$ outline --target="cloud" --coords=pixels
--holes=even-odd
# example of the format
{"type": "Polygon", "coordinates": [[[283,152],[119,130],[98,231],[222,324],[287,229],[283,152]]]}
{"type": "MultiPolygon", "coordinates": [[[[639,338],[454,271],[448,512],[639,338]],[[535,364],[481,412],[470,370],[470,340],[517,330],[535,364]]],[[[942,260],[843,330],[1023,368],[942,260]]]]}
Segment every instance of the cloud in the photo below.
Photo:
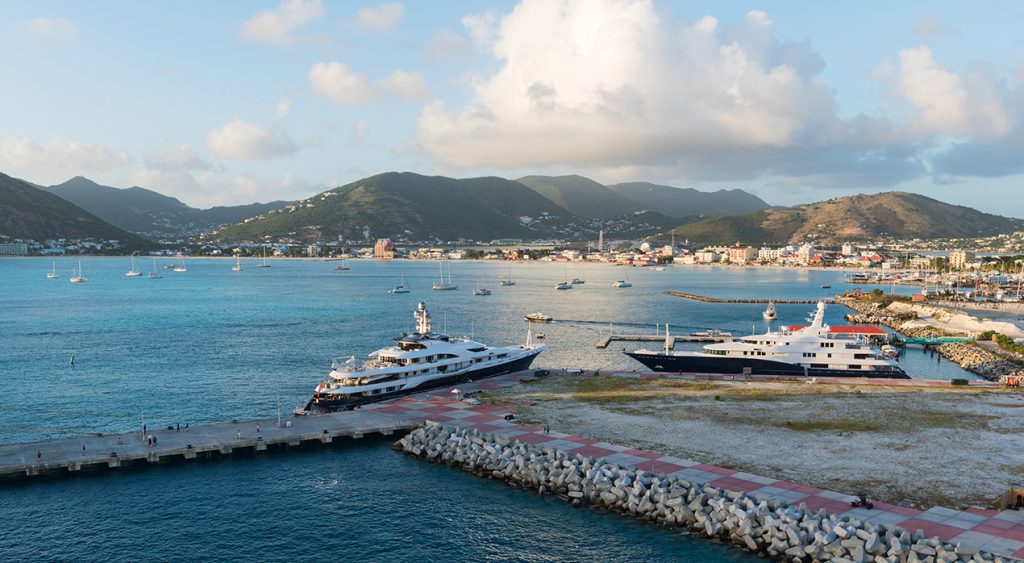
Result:
{"type": "Polygon", "coordinates": [[[402,99],[414,101],[431,99],[431,91],[422,74],[396,70],[383,79],[372,83],[363,75],[352,70],[342,62],[315,63],[308,74],[310,85],[317,93],[339,104],[348,105],[365,105],[373,102],[379,98],[382,93],[402,99]]]}
{"type": "Polygon", "coordinates": [[[396,97],[408,100],[427,100],[431,98],[431,92],[423,75],[416,73],[412,73],[399,70],[395,70],[385,79],[380,84],[380,89],[385,92],[396,97]]]}
{"type": "Polygon", "coordinates": [[[294,154],[299,151],[299,146],[295,144],[287,134],[282,132],[273,132],[254,124],[236,119],[209,133],[206,137],[206,145],[219,155],[242,160],[265,160],[294,154]]]}
{"type": "Polygon", "coordinates": [[[1005,135],[1011,129],[1011,119],[1007,109],[1006,87],[989,65],[973,65],[965,74],[958,74],[938,64],[927,46],[900,50],[898,67],[885,60],[873,73],[874,77],[888,82],[894,87],[898,95],[910,103],[917,112],[916,120],[909,124],[923,134],[988,137],[1005,135]]]}
{"type": "Polygon", "coordinates": [[[292,100],[285,98],[280,100],[276,106],[275,115],[277,119],[284,119],[290,113],[292,106],[292,100]]]}
{"type": "Polygon", "coordinates": [[[497,21],[496,15],[489,11],[482,14],[472,14],[464,16],[461,21],[471,37],[478,47],[483,48],[489,47],[493,39],[494,33],[494,28],[497,21]]]}
{"type": "Polygon", "coordinates": [[[461,35],[447,30],[442,30],[427,42],[425,48],[427,55],[431,58],[440,60],[456,58],[473,52],[473,45],[461,35]]]}
{"type": "Polygon", "coordinates": [[[0,139],[0,165],[14,169],[21,173],[29,174],[37,181],[51,182],[65,179],[69,176],[109,170],[130,165],[133,159],[127,152],[114,150],[100,144],[88,144],[72,140],[67,140],[59,136],[44,144],[36,143],[25,137],[9,137],[0,139]]]}
{"type": "Polygon", "coordinates": [[[388,31],[396,27],[403,18],[405,13],[403,5],[399,3],[390,3],[363,8],[358,11],[356,17],[356,22],[359,27],[365,30],[372,31],[388,31]]]}
{"type": "Polygon", "coordinates": [[[285,0],[277,8],[263,11],[241,24],[240,33],[246,39],[251,41],[283,45],[291,42],[293,32],[306,24],[323,18],[324,10],[320,0],[285,0]]]}
{"type": "Polygon", "coordinates": [[[150,169],[170,172],[185,171],[210,171],[215,168],[210,162],[202,158],[192,149],[187,145],[183,144],[175,147],[160,149],[152,151],[143,158],[143,163],[146,168],[150,169]]]}
{"type": "Polygon", "coordinates": [[[75,24],[69,20],[44,17],[38,17],[20,23],[21,28],[30,35],[37,38],[67,41],[75,39],[78,34],[78,30],[75,24]]]}
{"type": "Polygon", "coordinates": [[[350,137],[350,142],[355,143],[359,143],[363,141],[367,134],[369,129],[368,123],[364,120],[358,121],[353,128],[352,133],[350,137]]]}
{"type": "Polygon", "coordinates": [[[913,23],[913,31],[915,35],[924,40],[929,40],[947,36],[952,34],[953,30],[945,23],[932,14],[928,13],[924,13],[913,23]]]}
{"type": "Polygon", "coordinates": [[[689,24],[662,18],[650,2],[619,0],[565,1],[524,0],[497,22],[483,15],[465,22],[478,42],[489,44],[498,69],[471,82],[471,99],[462,107],[449,108],[439,101],[427,105],[418,117],[416,143],[446,166],[461,168],[567,168],[609,170],[640,166],[696,181],[711,179],[752,179],[767,175],[786,181],[834,175],[834,183],[897,182],[925,171],[907,147],[913,142],[885,119],[840,119],[836,99],[820,76],[825,64],[809,43],[775,39],[773,23],[764,12],[751,11],[739,25],[723,26],[711,16],[689,24]],[[827,158],[828,166],[813,167],[802,161],[805,154],[827,158]]]}
{"type": "Polygon", "coordinates": [[[356,105],[369,104],[374,98],[374,93],[367,79],[362,75],[352,71],[344,63],[336,62],[314,64],[308,75],[309,82],[314,90],[319,94],[339,104],[356,105]]]}

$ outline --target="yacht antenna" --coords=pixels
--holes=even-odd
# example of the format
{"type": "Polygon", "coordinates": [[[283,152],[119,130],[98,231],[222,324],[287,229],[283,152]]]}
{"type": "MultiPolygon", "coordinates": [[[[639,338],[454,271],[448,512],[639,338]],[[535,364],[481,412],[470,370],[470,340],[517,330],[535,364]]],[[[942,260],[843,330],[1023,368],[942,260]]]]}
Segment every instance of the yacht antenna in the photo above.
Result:
{"type": "Polygon", "coordinates": [[[667,321],[665,324],[665,350],[667,356],[670,351],[670,341],[669,328],[669,324],[667,321]]]}

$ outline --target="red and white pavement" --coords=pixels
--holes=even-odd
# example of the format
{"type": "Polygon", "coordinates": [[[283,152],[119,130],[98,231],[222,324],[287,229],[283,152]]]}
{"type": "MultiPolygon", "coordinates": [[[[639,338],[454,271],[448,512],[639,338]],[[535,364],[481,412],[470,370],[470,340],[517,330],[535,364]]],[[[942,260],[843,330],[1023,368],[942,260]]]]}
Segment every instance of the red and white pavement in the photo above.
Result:
{"type": "Polygon", "coordinates": [[[553,431],[546,433],[542,429],[506,420],[506,415],[514,411],[514,405],[472,404],[460,400],[462,395],[512,386],[533,378],[532,372],[522,372],[460,385],[458,395],[449,388],[364,407],[387,413],[421,416],[430,421],[473,428],[483,432],[497,433],[531,444],[602,459],[608,462],[664,474],[731,490],[764,495],[785,500],[794,505],[804,504],[811,510],[824,509],[831,514],[902,527],[911,531],[922,530],[929,536],[937,536],[948,542],[962,542],[999,555],[1024,558],[1024,511],[972,509],[961,511],[938,507],[923,511],[874,501],[874,509],[851,508],[850,502],[855,496],[661,454],[553,431]]]}

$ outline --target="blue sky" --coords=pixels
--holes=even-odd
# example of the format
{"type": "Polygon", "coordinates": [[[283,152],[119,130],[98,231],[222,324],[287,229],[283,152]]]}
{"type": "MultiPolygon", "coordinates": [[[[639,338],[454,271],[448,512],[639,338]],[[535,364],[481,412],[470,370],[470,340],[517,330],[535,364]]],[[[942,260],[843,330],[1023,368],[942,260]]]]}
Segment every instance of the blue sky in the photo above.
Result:
{"type": "Polygon", "coordinates": [[[907,190],[993,212],[1024,217],[1021,183],[1024,166],[1024,34],[1024,5],[1007,1],[951,2],[646,2],[629,0],[363,3],[292,0],[281,2],[59,2],[7,3],[0,7],[0,170],[45,185],[80,174],[111,186],[147,186],[197,206],[299,198],[382,171],[401,170],[458,176],[580,173],[604,182],[644,180],[703,189],[741,187],[783,206],[861,192],[907,190]]]}

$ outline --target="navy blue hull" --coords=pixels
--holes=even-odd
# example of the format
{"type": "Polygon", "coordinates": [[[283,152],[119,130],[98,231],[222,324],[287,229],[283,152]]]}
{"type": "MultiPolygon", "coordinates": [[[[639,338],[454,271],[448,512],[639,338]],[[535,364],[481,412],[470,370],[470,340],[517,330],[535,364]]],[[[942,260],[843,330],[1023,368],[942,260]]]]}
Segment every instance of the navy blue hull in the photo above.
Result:
{"type": "Polygon", "coordinates": [[[723,374],[746,374],[748,369],[750,375],[829,377],[844,377],[910,379],[901,368],[893,367],[891,371],[873,371],[820,368],[807,368],[797,365],[763,359],[716,356],[712,357],[687,355],[682,356],[659,354],[641,354],[626,351],[626,354],[656,372],[669,372],[723,374]]]}
{"type": "Polygon", "coordinates": [[[308,411],[314,409],[325,411],[351,410],[361,405],[377,402],[441,387],[461,384],[471,380],[476,380],[521,371],[528,369],[540,351],[538,350],[526,356],[503,364],[435,379],[412,389],[367,396],[341,397],[327,393],[316,394],[304,410],[308,411]]]}

